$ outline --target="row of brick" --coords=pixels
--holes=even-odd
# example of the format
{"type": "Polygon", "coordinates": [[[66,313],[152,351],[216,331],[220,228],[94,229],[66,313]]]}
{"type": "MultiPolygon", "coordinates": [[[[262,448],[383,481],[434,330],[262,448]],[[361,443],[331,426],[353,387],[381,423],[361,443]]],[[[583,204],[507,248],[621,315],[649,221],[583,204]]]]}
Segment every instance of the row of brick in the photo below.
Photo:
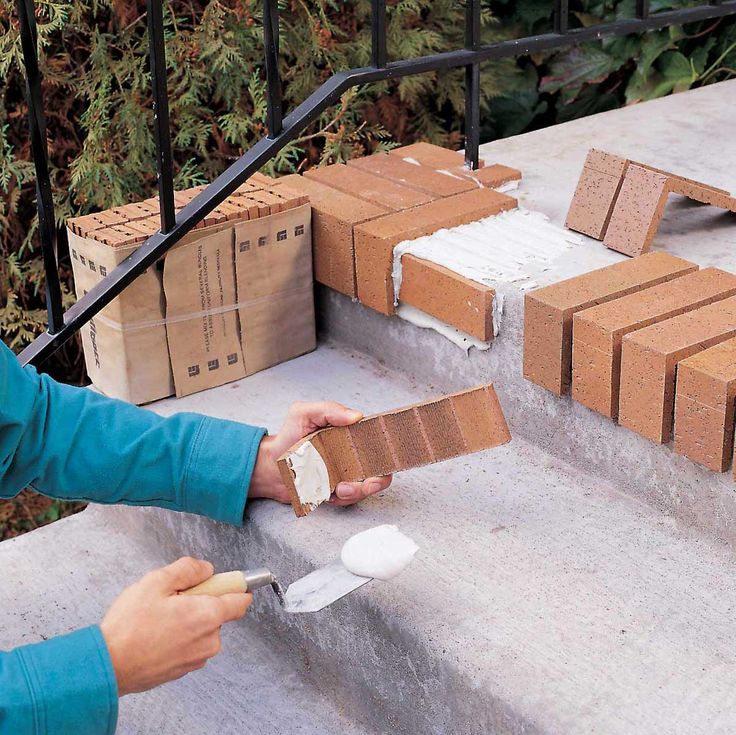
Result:
{"type": "MultiPolygon", "coordinates": [[[[68,225],[75,234],[97,240],[111,246],[117,247],[141,243],[160,229],[160,212],[158,196],[146,200],[75,218],[69,220],[68,225]]],[[[275,189],[273,179],[256,173],[232,195],[197,224],[195,229],[221,224],[229,220],[250,220],[300,206],[308,202],[305,195],[283,188],[275,189]]],[[[199,186],[174,193],[175,212],[179,212],[204,190],[205,186],[199,186]]]]}
{"type": "Polygon", "coordinates": [[[714,268],[699,269],[696,264],[658,251],[530,292],[525,299],[524,376],[558,395],[571,391],[573,399],[657,443],[667,443],[674,437],[674,450],[715,471],[725,471],[732,459],[736,402],[736,275],[714,268]]]}
{"type": "MultiPolygon", "coordinates": [[[[522,177],[520,171],[501,165],[486,166],[473,173],[467,170],[459,153],[425,143],[419,143],[341,164],[309,170],[303,176],[293,175],[279,179],[278,184],[309,195],[313,213],[312,222],[315,280],[353,298],[387,316],[395,312],[392,275],[393,249],[398,243],[433,233],[439,229],[460,225],[516,207],[516,200],[493,189],[522,177]]],[[[404,256],[401,300],[484,341],[493,339],[492,318],[493,289],[466,279],[453,272],[418,258],[404,256]]]]}

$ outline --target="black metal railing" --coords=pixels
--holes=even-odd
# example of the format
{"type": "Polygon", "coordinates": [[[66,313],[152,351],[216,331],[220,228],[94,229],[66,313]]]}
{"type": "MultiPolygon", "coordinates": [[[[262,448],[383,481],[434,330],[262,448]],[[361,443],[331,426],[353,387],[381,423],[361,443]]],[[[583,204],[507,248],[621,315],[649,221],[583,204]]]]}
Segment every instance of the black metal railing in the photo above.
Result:
{"type": "Polygon", "coordinates": [[[283,118],[278,60],[279,48],[279,17],[277,0],[264,0],[263,20],[268,101],[267,121],[269,132],[179,212],[175,214],[162,7],[161,0],[146,0],[155,119],[155,131],[161,228],[64,313],[62,306],[56,255],[57,235],[48,166],[45,119],[42,104],[33,0],[16,0],[27,79],[27,95],[32,151],[37,177],[37,202],[46,280],[48,329],[19,354],[22,364],[38,363],[47,358],[87,322],[233,192],[299,134],[347,90],[358,85],[451,68],[465,68],[465,165],[477,169],[480,126],[480,66],[482,62],[571,46],[609,36],[618,36],[736,14],[736,0],[713,0],[708,4],[649,15],[649,0],[636,0],[636,17],[572,30],[568,26],[568,0],[554,0],[554,25],[551,33],[483,45],[480,41],[480,0],[466,0],[465,48],[406,60],[388,61],[386,38],[386,0],[372,0],[372,66],[337,73],[283,118]]]}

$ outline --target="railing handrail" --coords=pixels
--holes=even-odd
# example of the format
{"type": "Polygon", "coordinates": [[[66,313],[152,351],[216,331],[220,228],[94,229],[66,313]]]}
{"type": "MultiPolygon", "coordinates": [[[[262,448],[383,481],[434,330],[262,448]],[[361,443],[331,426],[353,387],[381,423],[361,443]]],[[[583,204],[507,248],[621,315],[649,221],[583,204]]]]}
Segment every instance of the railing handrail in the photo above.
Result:
{"type": "Polygon", "coordinates": [[[578,29],[568,30],[568,0],[554,0],[554,32],[484,45],[480,43],[480,0],[466,0],[465,49],[388,62],[386,47],[386,0],[372,0],[372,66],[335,73],[287,116],[282,118],[281,83],[278,71],[278,9],[276,0],[264,0],[265,63],[268,92],[268,136],[259,140],[176,215],[173,200],[173,177],[166,83],[162,4],[160,0],[147,0],[150,55],[154,96],[159,198],[161,211],[161,228],[63,314],[56,259],[56,241],[46,147],[45,120],[41,103],[33,0],[17,0],[27,78],[27,94],[34,163],[36,168],[41,241],[46,269],[49,328],[19,354],[22,364],[37,364],[47,358],[136,278],[157,261],[196,225],[330,106],[338,102],[342,93],[357,85],[452,68],[465,68],[465,161],[470,168],[478,168],[480,120],[480,64],[487,61],[571,46],[609,36],[618,36],[736,14],[736,1],[712,0],[710,4],[649,15],[648,0],[637,0],[635,17],[578,29]]]}

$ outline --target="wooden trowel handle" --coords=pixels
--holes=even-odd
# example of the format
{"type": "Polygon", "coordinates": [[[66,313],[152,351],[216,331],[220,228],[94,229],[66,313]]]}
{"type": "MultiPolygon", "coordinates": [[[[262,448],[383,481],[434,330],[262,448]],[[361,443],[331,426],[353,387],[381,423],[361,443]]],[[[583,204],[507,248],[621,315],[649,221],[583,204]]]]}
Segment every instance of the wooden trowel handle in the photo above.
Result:
{"type": "Polygon", "coordinates": [[[206,595],[219,596],[231,593],[244,593],[249,589],[245,574],[241,571],[231,571],[215,574],[200,584],[179,593],[185,595],[206,595]]]}

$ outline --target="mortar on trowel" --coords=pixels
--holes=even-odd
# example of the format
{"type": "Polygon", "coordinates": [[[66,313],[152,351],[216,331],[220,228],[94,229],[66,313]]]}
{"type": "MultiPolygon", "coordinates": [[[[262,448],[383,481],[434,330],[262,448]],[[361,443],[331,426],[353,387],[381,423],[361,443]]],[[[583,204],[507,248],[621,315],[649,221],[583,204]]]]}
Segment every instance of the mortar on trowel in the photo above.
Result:
{"type": "Polygon", "coordinates": [[[266,568],[261,568],[243,571],[238,570],[216,574],[204,582],[180,593],[190,595],[216,595],[250,592],[263,587],[271,587],[285,611],[291,613],[316,612],[322,609],[376,578],[386,581],[395,576],[411,562],[418,548],[414,541],[399,531],[395,525],[381,525],[356,534],[346,541],[342,548],[340,559],[327,566],[316,570],[291,584],[285,592],[270,570],[266,568]]]}

